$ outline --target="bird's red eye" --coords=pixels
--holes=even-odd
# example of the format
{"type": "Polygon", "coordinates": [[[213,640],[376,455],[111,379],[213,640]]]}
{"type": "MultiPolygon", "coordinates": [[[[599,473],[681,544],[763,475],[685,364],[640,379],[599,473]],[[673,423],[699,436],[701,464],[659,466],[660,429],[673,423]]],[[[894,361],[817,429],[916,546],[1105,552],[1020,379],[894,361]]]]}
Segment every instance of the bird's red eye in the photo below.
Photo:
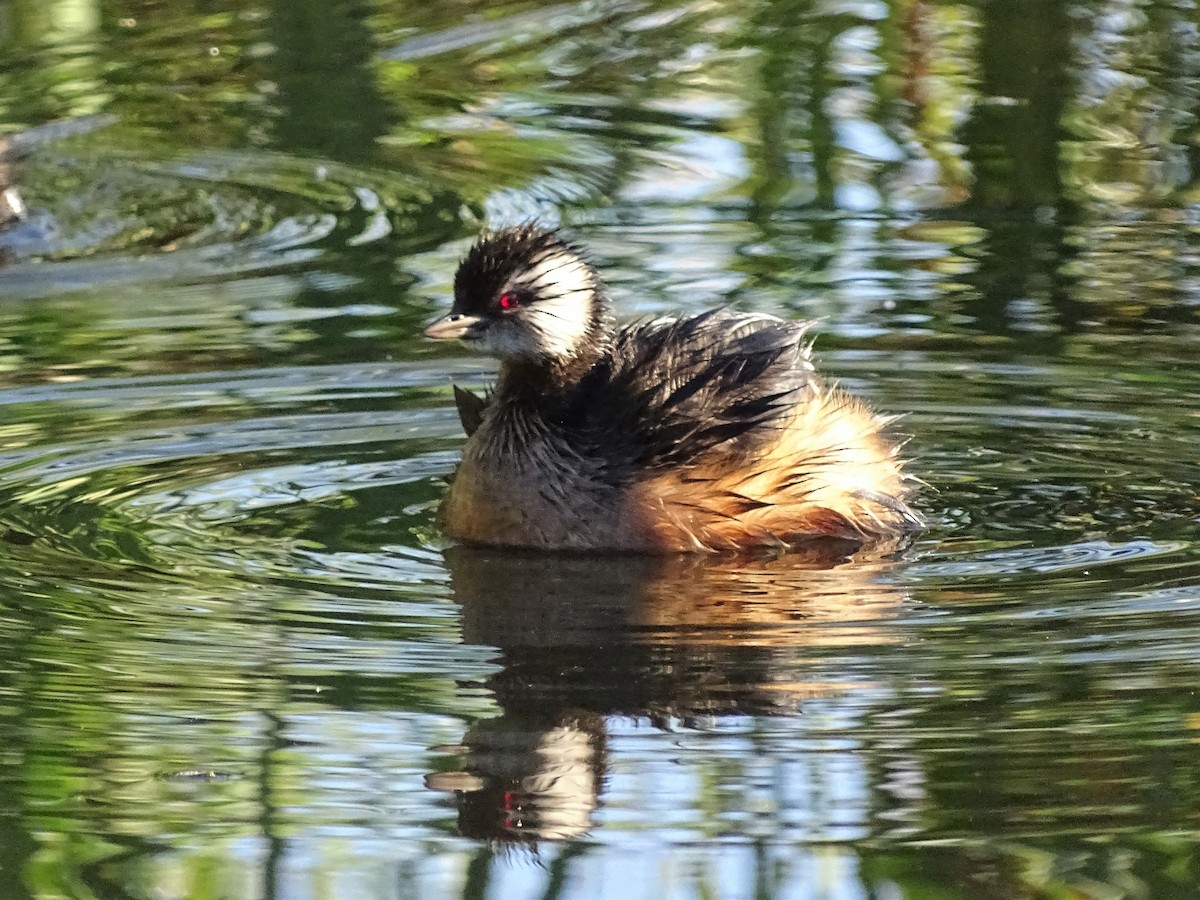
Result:
{"type": "Polygon", "coordinates": [[[519,299],[516,294],[510,292],[506,292],[499,297],[498,301],[498,305],[501,310],[511,310],[515,308],[519,305],[519,299]]]}

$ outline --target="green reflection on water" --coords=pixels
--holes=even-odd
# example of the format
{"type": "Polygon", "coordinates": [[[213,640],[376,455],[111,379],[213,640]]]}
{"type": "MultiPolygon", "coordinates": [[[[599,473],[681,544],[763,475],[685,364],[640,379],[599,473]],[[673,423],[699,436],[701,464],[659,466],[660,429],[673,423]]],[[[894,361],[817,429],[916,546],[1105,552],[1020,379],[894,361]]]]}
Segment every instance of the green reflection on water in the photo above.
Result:
{"type": "Polygon", "coordinates": [[[1186,2],[779,2],[686,4],[88,3],[14,1],[0,8],[0,114],[13,134],[58,118],[108,112],[110,120],[23,141],[13,172],[32,214],[0,237],[0,631],[7,648],[0,677],[0,897],[618,895],[632,871],[651,896],[1188,897],[1195,895],[1197,582],[1197,187],[1200,50],[1194,5],[1186,2]],[[537,214],[569,222],[606,268],[623,311],[654,313],[726,303],[792,316],[824,316],[817,354],[833,375],[905,421],[936,527],[905,559],[701,561],[491,559],[443,553],[431,516],[460,442],[447,383],[485,381],[487,365],[419,342],[419,324],[445,305],[461,243],[484,223],[537,214]]]}

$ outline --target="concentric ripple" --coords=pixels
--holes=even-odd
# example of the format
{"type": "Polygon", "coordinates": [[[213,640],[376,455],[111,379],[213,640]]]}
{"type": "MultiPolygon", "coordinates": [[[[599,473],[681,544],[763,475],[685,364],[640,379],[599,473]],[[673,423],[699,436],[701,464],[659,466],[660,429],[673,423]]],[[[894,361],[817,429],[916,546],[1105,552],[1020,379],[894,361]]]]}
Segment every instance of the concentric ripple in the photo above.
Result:
{"type": "Polygon", "coordinates": [[[455,205],[453,198],[434,199],[429,189],[414,180],[329,162],[266,154],[207,153],[172,162],[109,154],[66,156],[47,147],[18,171],[30,218],[0,236],[0,250],[8,259],[0,274],[0,291],[10,298],[33,298],[110,284],[243,278],[310,267],[323,258],[387,240],[393,253],[406,246],[429,248],[461,227],[442,211],[455,205]]]}
{"type": "Polygon", "coordinates": [[[30,215],[0,235],[0,829],[0,867],[21,896],[547,896],[760,897],[1133,898],[1196,896],[1200,629],[1199,235],[1196,210],[1197,30],[1187,2],[1093,5],[1065,0],[723,4],[694,0],[489,4],[324,2],[107,4],[13,0],[0,17],[0,129],[35,136],[10,161],[30,215]],[[565,223],[603,268],[620,315],[655,315],[725,306],[812,320],[819,368],[896,420],[931,528],[906,548],[817,544],[788,554],[716,559],[531,555],[446,546],[434,514],[462,442],[449,382],[486,383],[491,366],[420,339],[421,324],[448,304],[456,259],[478,228],[531,218],[565,223]],[[37,124],[65,117],[83,125],[39,133],[37,124]]]}

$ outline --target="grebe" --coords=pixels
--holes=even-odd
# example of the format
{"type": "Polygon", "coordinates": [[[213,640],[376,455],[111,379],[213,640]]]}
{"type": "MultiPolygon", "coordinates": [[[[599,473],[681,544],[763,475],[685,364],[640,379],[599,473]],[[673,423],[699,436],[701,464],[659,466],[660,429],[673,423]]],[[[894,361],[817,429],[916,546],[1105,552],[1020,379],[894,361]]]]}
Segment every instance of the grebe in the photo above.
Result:
{"type": "Polygon", "coordinates": [[[424,330],[432,340],[458,339],[501,360],[499,379],[487,398],[454,387],[456,401],[468,441],[439,516],[447,536],[467,543],[537,549],[652,552],[723,551],[792,544],[808,538],[832,536],[860,541],[896,537],[921,527],[921,520],[905,501],[909,493],[895,444],[883,434],[889,421],[820,379],[811,363],[806,323],[726,310],[614,326],[605,285],[582,251],[555,230],[525,225],[485,235],[470,249],[456,273],[452,311],[424,330]]]}

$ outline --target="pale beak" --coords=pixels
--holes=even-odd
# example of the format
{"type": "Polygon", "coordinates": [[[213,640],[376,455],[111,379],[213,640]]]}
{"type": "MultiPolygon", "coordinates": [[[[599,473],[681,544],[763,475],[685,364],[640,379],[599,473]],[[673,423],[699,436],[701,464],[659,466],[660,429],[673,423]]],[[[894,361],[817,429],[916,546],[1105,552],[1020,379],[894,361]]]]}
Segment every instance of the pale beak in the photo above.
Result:
{"type": "Polygon", "coordinates": [[[453,313],[436,320],[424,329],[424,336],[436,340],[447,340],[460,339],[470,336],[470,332],[483,321],[480,317],[453,313]]]}

